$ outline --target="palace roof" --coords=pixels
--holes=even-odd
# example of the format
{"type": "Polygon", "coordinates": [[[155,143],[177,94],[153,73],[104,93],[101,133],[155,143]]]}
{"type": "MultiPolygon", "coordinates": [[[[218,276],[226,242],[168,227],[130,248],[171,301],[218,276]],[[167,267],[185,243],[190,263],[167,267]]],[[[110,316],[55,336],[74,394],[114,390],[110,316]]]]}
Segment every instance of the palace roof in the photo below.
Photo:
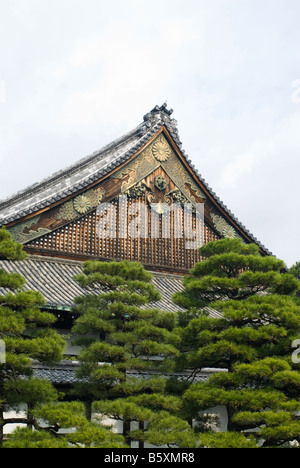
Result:
{"type": "Polygon", "coordinates": [[[192,172],[198,184],[207,195],[213,205],[225,215],[226,219],[237,228],[239,234],[249,242],[253,242],[257,244],[265,255],[273,255],[258,240],[231,212],[216,195],[196,169],[182,147],[178,132],[176,120],[171,118],[172,110],[168,110],[165,104],[161,106],[157,106],[144,116],[143,122],[131,131],[99,150],[61,171],[57,172],[48,178],[17,193],[0,202],[0,225],[14,225],[20,220],[29,218],[35,214],[56,205],[88,187],[105,177],[128,161],[137,153],[163,128],[167,131],[183,160],[192,172]]]}

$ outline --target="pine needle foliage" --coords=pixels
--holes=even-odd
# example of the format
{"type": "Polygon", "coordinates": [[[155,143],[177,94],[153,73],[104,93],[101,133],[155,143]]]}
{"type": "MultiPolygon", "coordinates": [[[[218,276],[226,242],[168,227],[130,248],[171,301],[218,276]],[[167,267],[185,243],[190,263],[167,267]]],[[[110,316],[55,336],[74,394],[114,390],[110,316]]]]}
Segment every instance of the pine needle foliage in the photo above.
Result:
{"type": "Polygon", "coordinates": [[[181,353],[178,364],[181,369],[189,370],[191,385],[182,396],[191,415],[221,405],[226,406],[228,418],[228,433],[224,435],[213,433],[199,435],[202,446],[215,447],[245,447],[249,446],[276,447],[291,446],[295,443],[300,443],[298,412],[300,408],[299,399],[299,364],[292,362],[292,342],[300,336],[300,308],[296,300],[296,294],[299,289],[300,281],[288,272],[283,262],[273,257],[262,257],[256,245],[244,245],[241,240],[228,238],[203,246],[199,251],[204,260],[197,264],[185,278],[183,292],[175,295],[174,301],[188,310],[181,315],[181,353]],[[217,370],[205,383],[195,383],[194,378],[204,366],[217,370]],[[207,311],[215,314],[215,319],[207,311]]]}

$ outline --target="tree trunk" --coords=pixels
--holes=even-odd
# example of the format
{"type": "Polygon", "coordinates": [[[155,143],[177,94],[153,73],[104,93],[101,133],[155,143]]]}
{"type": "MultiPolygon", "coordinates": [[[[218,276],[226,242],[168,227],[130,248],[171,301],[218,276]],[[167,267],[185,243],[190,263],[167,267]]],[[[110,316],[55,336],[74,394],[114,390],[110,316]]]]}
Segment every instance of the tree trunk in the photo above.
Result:
{"type": "Polygon", "coordinates": [[[4,418],[4,413],[3,406],[0,406],[0,448],[1,448],[3,444],[4,428],[4,421],[3,416],[4,418]]]}
{"type": "Polygon", "coordinates": [[[123,435],[125,439],[126,444],[130,447],[131,445],[131,438],[129,437],[130,425],[130,421],[128,420],[123,420],[123,435]]]}
{"type": "MultiPolygon", "coordinates": [[[[144,425],[144,422],[139,422],[139,430],[143,431],[143,433],[145,429],[144,425]]],[[[144,441],[140,440],[139,443],[139,447],[137,448],[143,449],[144,447],[144,441]]]]}
{"type": "Polygon", "coordinates": [[[86,402],[85,400],[85,414],[88,421],[91,421],[92,417],[92,402],[91,400],[87,400],[86,402]]]}
{"type": "Polygon", "coordinates": [[[235,414],[231,406],[228,405],[226,408],[227,410],[228,419],[227,430],[228,432],[236,430],[234,428],[234,425],[232,421],[232,418],[234,415],[235,414]]]}

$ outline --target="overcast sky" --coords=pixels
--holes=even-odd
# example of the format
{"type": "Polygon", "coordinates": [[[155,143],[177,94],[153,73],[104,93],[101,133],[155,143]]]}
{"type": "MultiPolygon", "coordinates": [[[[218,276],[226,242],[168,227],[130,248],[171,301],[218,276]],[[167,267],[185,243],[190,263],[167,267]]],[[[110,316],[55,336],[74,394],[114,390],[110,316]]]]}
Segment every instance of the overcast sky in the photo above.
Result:
{"type": "Polygon", "coordinates": [[[289,266],[300,260],[300,203],[299,199],[300,139],[300,0],[114,0],[0,0],[0,199],[37,182],[96,150],[135,127],[152,108],[167,101],[168,107],[174,109],[173,117],[178,121],[179,134],[186,152],[207,182],[238,219],[272,252],[289,266]]]}

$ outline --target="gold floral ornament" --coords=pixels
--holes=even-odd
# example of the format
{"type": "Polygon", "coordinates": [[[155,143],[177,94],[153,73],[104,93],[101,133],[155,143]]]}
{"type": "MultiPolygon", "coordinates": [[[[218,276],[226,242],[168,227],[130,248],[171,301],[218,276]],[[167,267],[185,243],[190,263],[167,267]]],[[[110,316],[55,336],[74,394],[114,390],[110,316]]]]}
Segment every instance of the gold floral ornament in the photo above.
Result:
{"type": "Polygon", "coordinates": [[[237,234],[234,228],[227,223],[222,217],[211,213],[211,217],[213,221],[213,223],[216,229],[223,237],[236,238],[237,234]]]}
{"type": "Polygon", "coordinates": [[[76,198],[74,201],[74,207],[77,212],[81,214],[83,214],[87,212],[91,207],[90,201],[89,200],[86,196],[82,195],[81,195],[77,197],[76,198]]]}
{"type": "Polygon", "coordinates": [[[236,233],[233,227],[229,226],[223,229],[223,236],[225,237],[234,238],[236,237],[236,233]]]}
{"type": "Polygon", "coordinates": [[[160,139],[153,144],[152,151],[153,155],[157,160],[162,162],[167,160],[171,154],[171,150],[168,144],[165,140],[161,139],[160,139]]]}
{"type": "Polygon", "coordinates": [[[87,213],[91,209],[96,208],[100,203],[105,193],[104,189],[100,187],[100,188],[94,190],[92,189],[86,192],[82,195],[77,196],[74,200],[70,200],[62,205],[59,211],[56,215],[56,220],[71,220],[76,219],[79,215],[87,213]]]}
{"type": "Polygon", "coordinates": [[[64,203],[60,209],[56,216],[56,219],[61,220],[59,219],[67,220],[71,220],[77,217],[78,215],[75,210],[73,205],[73,201],[69,201],[65,203],[64,203]]]}

